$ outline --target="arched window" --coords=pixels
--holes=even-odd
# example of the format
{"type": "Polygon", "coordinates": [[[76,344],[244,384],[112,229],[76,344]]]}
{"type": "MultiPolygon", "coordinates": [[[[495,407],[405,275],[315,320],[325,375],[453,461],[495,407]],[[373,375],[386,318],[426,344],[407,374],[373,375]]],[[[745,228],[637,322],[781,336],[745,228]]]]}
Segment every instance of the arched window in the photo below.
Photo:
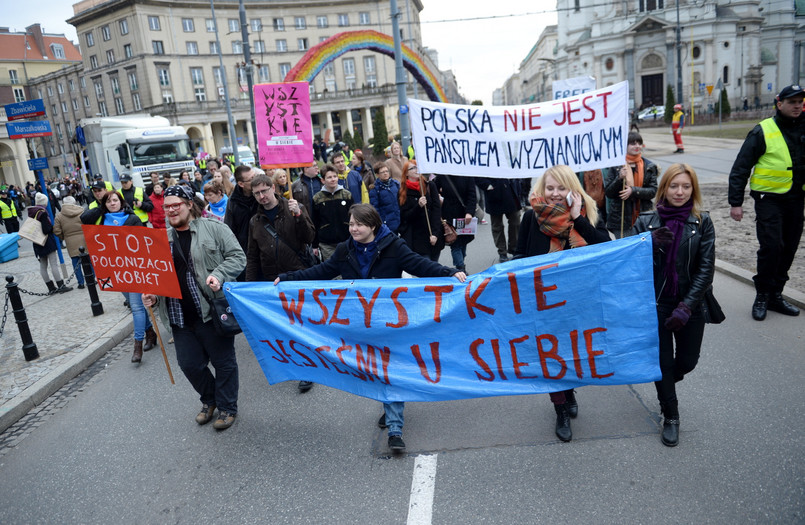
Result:
{"type": "Polygon", "coordinates": [[[725,84],[729,84],[729,66],[725,65],[723,68],[722,82],[725,84]]]}

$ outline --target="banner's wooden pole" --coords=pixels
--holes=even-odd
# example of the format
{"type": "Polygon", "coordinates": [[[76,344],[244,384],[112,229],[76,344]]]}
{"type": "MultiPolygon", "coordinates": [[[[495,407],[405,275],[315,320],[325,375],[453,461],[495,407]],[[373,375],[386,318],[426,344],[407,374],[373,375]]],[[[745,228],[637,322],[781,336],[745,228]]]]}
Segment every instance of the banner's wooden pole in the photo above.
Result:
{"type": "Polygon", "coordinates": [[[147,306],[148,310],[152,323],[154,331],[155,330],[162,353],[166,367],[168,373],[172,384],[176,385],[174,379],[172,372],[167,356],[164,345],[158,325],[157,321],[154,314],[151,306],[147,306]]]}
{"type": "MultiPolygon", "coordinates": [[[[427,204],[423,208],[425,212],[427,227],[428,225],[429,237],[433,235],[429,219],[427,208],[427,204]]],[[[425,196],[425,187],[423,184],[422,175],[420,175],[419,179],[419,183],[420,191],[422,196],[425,196]]]]}
{"type": "MultiPolygon", "coordinates": [[[[621,199],[622,207],[621,211],[620,230],[620,238],[623,238],[624,224],[625,202],[625,200],[621,199]]],[[[626,185],[626,181],[624,177],[623,184],[623,188],[625,191],[626,185]]]]}

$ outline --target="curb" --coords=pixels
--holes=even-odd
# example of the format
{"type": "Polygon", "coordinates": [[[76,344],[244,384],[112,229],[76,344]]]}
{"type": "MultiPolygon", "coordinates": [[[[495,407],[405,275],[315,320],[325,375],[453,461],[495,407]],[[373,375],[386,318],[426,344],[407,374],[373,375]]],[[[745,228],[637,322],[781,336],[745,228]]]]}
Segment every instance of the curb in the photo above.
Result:
{"type": "Polygon", "coordinates": [[[133,330],[133,320],[130,315],[127,316],[68,362],[64,363],[40,379],[6,404],[1,410],[0,417],[0,434],[7,429],[55,392],[86,369],[101,357],[125,339],[133,330]]]}
{"type": "MultiPolygon", "coordinates": [[[[716,258],[715,266],[716,270],[732,278],[754,287],[753,274],[746,270],[737,266],[716,258]]],[[[805,309],[805,293],[789,287],[783,295],[788,301],[801,309],[805,309]]]]}

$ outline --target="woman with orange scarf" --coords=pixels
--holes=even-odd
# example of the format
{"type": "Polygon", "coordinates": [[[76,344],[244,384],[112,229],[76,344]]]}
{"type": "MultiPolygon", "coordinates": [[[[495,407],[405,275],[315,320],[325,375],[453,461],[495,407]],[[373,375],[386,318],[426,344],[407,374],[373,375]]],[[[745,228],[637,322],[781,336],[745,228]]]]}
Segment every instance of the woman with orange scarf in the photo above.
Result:
{"type": "Polygon", "coordinates": [[[640,134],[635,132],[629,132],[626,159],[626,165],[609,168],[604,183],[607,200],[607,217],[606,228],[618,238],[630,235],[630,231],[640,213],[653,210],[652,200],[656,195],[658,183],[658,168],[654,163],[642,157],[643,140],[640,134]]]}
{"type": "MultiPolygon", "coordinates": [[[[519,232],[515,258],[534,256],[609,241],[610,237],[598,215],[596,201],[583,190],[575,173],[566,165],[557,165],[548,169],[535,185],[529,197],[532,208],[524,213],[519,232]]],[[[572,439],[570,420],[578,415],[578,406],[573,389],[550,393],[550,398],[554,406],[557,418],[555,431],[560,440],[567,442],[572,439]]]]}

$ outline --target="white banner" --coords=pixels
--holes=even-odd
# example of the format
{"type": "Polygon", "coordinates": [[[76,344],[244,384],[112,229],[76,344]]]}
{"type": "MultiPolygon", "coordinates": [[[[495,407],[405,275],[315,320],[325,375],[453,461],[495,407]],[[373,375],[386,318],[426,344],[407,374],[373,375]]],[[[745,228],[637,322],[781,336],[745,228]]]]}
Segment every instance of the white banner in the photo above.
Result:
{"type": "Polygon", "coordinates": [[[553,81],[552,85],[553,97],[556,100],[575,96],[596,90],[596,79],[591,76],[583,76],[566,79],[553,81]]]}
{"type": "Polygon", "coordinates": [[[416,158],[421,173],[430,173],[501,178],[520,178],[538,176],[553,165],[565,164],[578,171],[621,165],[625,162],[628,129],[628,83],[623,82],[603,89],[564,99],[523,106],[475,106],[448,104],[410,99],[410,119],[416,158]]]}

